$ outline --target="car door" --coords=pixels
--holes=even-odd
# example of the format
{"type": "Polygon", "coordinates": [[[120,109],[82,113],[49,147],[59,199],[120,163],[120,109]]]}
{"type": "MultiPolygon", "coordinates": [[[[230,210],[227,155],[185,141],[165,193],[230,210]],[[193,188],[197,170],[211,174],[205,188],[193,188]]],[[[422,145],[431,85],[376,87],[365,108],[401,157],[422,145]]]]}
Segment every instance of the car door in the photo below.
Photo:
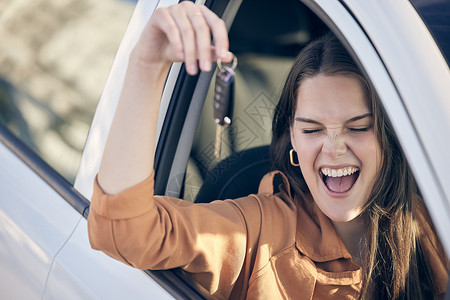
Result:
{"type": "Polygon", "coordinates": [[[55,257],[82,217],[82,215],[66,202],[54,187],[55,181],[62,180],[58,175],[48,172],[45,164],[35,155],[23,147],[21,143],[2,126],[0,133],[0,159],[1,163],[0,180],[0,274],[2,293],[5,297],[12,299],[38,299],[42,296],[49,272],[55,257]],[[52,181],[51,186],[47,180],[52,181]]]}
{"type": "MultiPolygon", "coordinates": [[[[130,268],[90,249],[85,222],[90,202],[74,188],[73,184],[90,121],[91,109],[102,86],[102,78],[115,52],[117,35],[125,29],[134,4],[126,1],[67,1],[63,3],[41,0],[29,4],[25,1],[2,4],[0,27],[3,42],[0,48],[0,279],[1,299],[135,299],[153,297],[160,299],[174,298],[166,289],[177,290],[169,285],[158,274],[150,276],[144,272],[130,268]],[[108,26],[102,25],[111,15],[115,15],[115,22],[108,22],[108,26]]],[[[138,10],[134,19],[141,19],[139,13],[144,12],[149,16],[157,5],[157,1],[147,1],[142,11],[138,10]]]]}

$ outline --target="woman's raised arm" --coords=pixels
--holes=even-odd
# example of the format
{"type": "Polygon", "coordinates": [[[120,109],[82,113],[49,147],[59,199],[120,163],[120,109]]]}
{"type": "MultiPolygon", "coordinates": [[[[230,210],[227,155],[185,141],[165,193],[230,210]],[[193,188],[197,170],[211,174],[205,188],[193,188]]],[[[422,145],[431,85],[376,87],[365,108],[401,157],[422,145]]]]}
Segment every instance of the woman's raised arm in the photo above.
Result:
{"type": "Polygon", "coordinates": [[[148,22],[137,44],[131,53],[123,87],[106,145],[98,176],[98,182],[105,192],[111,194],[119,192],[145,180],[153,170],[157,121],[161,97],[166,77],[172,62],[179,61],[185,61],[187,73],[194,76],[198,71],[198,65],[202,71],[210,71],[213,60],[220,58],[226,62],[232,61],[232,55],[228,50],[228,39],[226,27],[223,21],[205,6],[187,1],[167,8],[158,8],[148,22]],[[211,46],[211,33],[215,42],[215,46],[211,46]]]}

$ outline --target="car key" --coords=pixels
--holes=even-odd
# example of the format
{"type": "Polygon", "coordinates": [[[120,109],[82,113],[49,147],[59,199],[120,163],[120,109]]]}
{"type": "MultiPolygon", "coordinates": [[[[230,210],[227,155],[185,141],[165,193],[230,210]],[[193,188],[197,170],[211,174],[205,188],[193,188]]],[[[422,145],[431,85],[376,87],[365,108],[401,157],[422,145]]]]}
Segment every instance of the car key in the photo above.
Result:
{"type": "Polygon", "coordinates": [[[231,124],[231,115],[233,103],[235,74],[234,70],[237,65],[237,59],[234,55],[232,67],[222,66],[220,58],[217,62],[219,69],[216,76],[214,95],[214,104],[213,115],[215,123],[217,124],[215,142],[214,154],[216,158],[220,158],[221,154],[222,138],[223,129],[227,127],[231,124]]]}

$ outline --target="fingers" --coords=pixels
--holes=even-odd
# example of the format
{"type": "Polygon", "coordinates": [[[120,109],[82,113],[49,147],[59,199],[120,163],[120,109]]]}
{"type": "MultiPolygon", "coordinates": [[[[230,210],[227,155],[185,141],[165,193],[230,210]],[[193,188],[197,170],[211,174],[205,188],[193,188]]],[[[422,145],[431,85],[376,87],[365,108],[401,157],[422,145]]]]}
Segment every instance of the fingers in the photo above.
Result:
{"type": "Polygon", "coordinates": [[[193,16],[198,12],[191,6],[195,5],[187,1],[181,4],[170,7],[170,12],[178,27],[181,37],[185,63],[187,72],[192,75],[197,74],[197,61],[201,56],[198,50],[203,48],[197,49],[198,39],[204,43],[206,42],[202,38],[201,32],[196,32],[199,30],[210,32],[208,28],[204,26],[200,26],[197,20],[197,27],[201,28],[194,28],[194,24],[192,23],[192,19],[202,19],[202,16],[193,16]]]}
{"type": "Polygon", "coordinates": [[[196,35],[196,43],[197,57],[199,61],[199,65],[202,71],[206,71],[206,72],[210,71],[212,66],[211,59],[211,32],[209,27],[204,17],[202,12],[197,11],[189,16],[196,35]]]}
{"type": "MultiPolygon", "coordinates": [[[[168,9],[164,8],[158,8],[154,13],[152,17],[153,22],[155,27],[159,30],[163,32],[168,41],[170,45],[170,49],[166,49],[166,56],[175,60],[184,60],[184,53],[183,44],[180,32],[178,26],[173,17],[168,9]]],[[[155,38],[153,41],[150,37],[151,43],[162,43],[165,41],[155,38]]]]}
{"type": "Polygon", "coordinates": [[[206,7],[202,5],[198,7],[202,12],[204,17],[212,32],[215,44],[215,49],[216,59],[219,58],[227,62],[231,61],[232,57],[229,52],[229,43],[228,34],[225,22],[221,19],[214,13],[206,7]]]}
{"type": "Polygon", "coordinates": [[[228,33],[224,22],[216,15],[206,7],[202,5],[196,5],[188,0],[164,9],[158,9],[158,13],[155,17],[156,26],[166,35],[168,45],[165,50],[167,59],[179,61],[184,60],[188,74],[194,75],[198,72],[197,61],[201,70],[207,72],[211,70],[212,62],[220,58],[225,62],[232,61],[232,56],[229,50],[228,33]],[[211,33],[215,42],[215,47],[211,43],[211,33]]]}

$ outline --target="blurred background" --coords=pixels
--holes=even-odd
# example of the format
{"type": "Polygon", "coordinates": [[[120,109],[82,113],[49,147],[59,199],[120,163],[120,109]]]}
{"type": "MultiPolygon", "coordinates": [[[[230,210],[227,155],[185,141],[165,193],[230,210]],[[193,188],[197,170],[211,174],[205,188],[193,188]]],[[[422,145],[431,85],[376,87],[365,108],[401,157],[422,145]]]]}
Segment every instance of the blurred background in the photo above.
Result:
{"type": "Polygon", "coordinates": [[[121,39],[135,6],[135,1],[117,0],[0,0],[0,124],[4,125],[68,180],[73,183],[96,106],[121,39]]]}

